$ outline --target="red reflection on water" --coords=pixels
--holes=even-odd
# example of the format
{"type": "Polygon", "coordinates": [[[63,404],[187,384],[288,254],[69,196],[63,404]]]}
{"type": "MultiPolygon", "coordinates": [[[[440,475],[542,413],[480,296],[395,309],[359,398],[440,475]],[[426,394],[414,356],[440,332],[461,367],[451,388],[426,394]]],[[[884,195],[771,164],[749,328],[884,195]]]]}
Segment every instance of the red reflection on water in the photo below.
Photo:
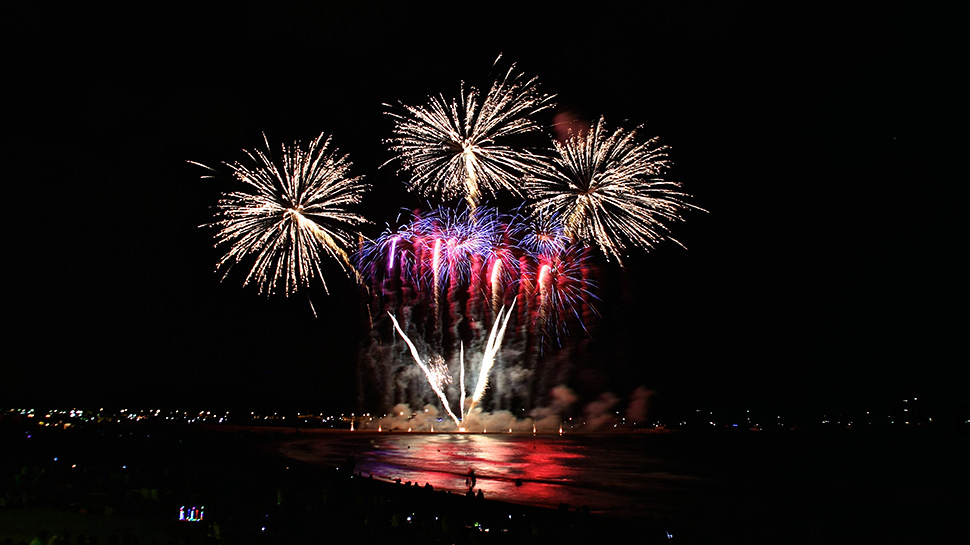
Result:
{"type": "Polygon", "coordinates": [[[391,480],[400,478],[402,482],[431,483],[435,488],[461,493],[468,491],[465,483],[470,470],[476,477],[476,490],[482,490],[488,498],[541,505],[557,504],[562,502],[577,504],[577,499],[568,486],[580,477],[585,464],[582,448],[573,443],[547,436],[537,437],[465,434],[431,434],[433,435],[381,436],[372,441],[373,449],[363,455],[357,466],[360,471],[391,480]]]}

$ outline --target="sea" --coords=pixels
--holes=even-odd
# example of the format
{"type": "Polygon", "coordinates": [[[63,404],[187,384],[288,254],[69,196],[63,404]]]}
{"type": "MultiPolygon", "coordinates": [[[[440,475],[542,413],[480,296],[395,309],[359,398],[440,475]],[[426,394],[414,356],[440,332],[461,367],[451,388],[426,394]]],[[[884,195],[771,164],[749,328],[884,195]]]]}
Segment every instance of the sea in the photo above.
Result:
{"type": "Polygon", "coordinates": [[[970,508],[966,493],[970,480],[967,469],[968,441],[965,435],[924,432],[834,430],[821,432],[789,431],[784,432],[561,434],[351,432],[313,435],[286,441],[277,447],[280,454],[306,463],[333,466],[350,466],[363,477],[423,486],[463,494],[471,488],[488,499],[548,508],[584,508],[599,516],[630,520],[670,521],[671,527],[689,529],[696,535],[763,542],[767,537],[786,536],[800,542],[846,542],[878,538],[890,542],[932,542],[964,520],[970,508]]]}

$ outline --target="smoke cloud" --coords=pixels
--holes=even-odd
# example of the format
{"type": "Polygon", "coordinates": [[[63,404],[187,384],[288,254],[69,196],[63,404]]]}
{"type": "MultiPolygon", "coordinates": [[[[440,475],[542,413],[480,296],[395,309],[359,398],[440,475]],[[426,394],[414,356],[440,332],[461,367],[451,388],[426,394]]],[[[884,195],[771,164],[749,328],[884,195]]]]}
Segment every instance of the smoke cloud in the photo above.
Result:
{"type": "MultiPolygon", "coordinates": [[[[564,385],[558,385],[549,392],[550,402],[548,406],[533,409],[527,416],[520,417],[507,410],[486,411],[479,407],[474,408],[463,420],[461,424],[465,431],[478,433],[527,432],[535,431],[541,433],[557,432],[561,429],[573,432],[601,432],[613,430],[621,421],[620,414],[624,415],[630,424],[647,422],[650,397],[656,392],[640,386],[630,394],[626,407],[622,406],[622,399],[609,392],[602,393],[597,399],[581,408],[582,420],[570,420],[568,415],[575,414],[579,397],[572,389],[564,385]]],[[[409,403],[397,403],[388,414],[360,424],[357,429],[366,430],[430,432],[454,432],[459,430],[454,422],[434,403],[428,403],[415,410],[409,403]]]]}

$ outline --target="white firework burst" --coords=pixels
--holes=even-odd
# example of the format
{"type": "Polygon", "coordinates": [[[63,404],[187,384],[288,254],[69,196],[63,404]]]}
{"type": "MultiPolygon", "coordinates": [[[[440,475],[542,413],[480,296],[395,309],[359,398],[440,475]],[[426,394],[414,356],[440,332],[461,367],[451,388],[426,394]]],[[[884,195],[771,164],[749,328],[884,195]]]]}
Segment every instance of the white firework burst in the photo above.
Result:
{"type": "Polygon", "coordinates": [[[621,263],[630,246],[651,250],[660,242],[668,239],[680,245],[670,234],[669,224],[682,220],[682,212],[687,209],[701,209],[686,202],[690,196],[680,191],[678,183],[664,180],[661,176],[670,165],[666,146],[659,145],[657,137],[641,143],[637,141],[637,131],[619,128],[612,132],[608,132],[601,117],[588,131],[572,135],[564,142],[553,141],[558,156],[553,159],[553,168],[530,177],[527,183],[528,189],[536,200],[532,205],[532,213],[550,215],[559,219],[565,232],[573,241],[598,246],[608,259],[612,257],[621,263]]]}
{"type": "MultiPolygon", "coordinates": [[[[244,151],[249,162],[225,163],[248,191],[234,191],[223,195],[217,206],[217,220],[209,225],[219,229],[215,235],[216,247],[227,247],[226,252],[216,265],[217,271],[223,271],[223,279],[233,266],[251,258],[253,262],[242,284],[257,283],[260,293],[269,295],[281,289],[287,296],[308,284],[317,276],[326,290],[322,266],[325,257],[334,258],[346,274],[357,274],[344,250],[357,236],[347,228],[365,223],[365,218],[345,208],[358,202],[369,187],[361,182],[362,177],[349,177],[350,161],[330,150],[330,138],[322,134],[313,140],[305,151],[298,141],[291,146],[283,145],[281,159],[275,162],[270,150],[270,145],[264,133],[265,151],[244,151]]],[[[193,163],[213,171],[209,166],[193,163]]]]}
{"type": "Polygon", "coordinates": [[[537,78],[526,78],[522,73],[516,73],[514,64],[503,76],[498,78],[483,96],[474,86],[466,90],[462,83],[459,99],[448,100],[442,95],[431,97],[425,106],[409,106],[399,102],[399,108],[390,107],[387,113],[394,118],[394,137],[388,141],[401,163],[401,169],[410,173],[410,190],[427,195],[437,194],[445,200],[462,195],[473,208],[484,193],[494,195],[504,189],[521,196],[520,179],[526,174],[542,167],[542,157],[527,150],[514,149],[505,143],[509,137],[539,130],[530,116],[554,106],[553,97],[539,91],[537,78]]]}

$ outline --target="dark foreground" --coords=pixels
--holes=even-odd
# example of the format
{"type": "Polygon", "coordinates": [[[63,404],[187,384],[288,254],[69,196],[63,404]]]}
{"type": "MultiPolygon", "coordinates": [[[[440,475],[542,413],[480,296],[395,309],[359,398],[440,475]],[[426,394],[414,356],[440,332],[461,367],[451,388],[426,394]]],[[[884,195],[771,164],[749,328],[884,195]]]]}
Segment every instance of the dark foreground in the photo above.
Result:
{"type": "Polygon", "coordinates": [[[522,506],[440,491],[421,483],[389,483],[355,475],[352,461],[342,467],[320,468],[280,457],[273,448],[281,441],[294,438],[292,431],[218,431],[200,428],[126,427],[115,425],[91,429],[54,431],[9,424],[3,424],[2,487],[0,491],[0,539],[3,543],[26,544],[39,537],[43,543],[81,544],[318,543],[585,543],[634,535],[646,543],[666,541],[670,528],[660,520],[621,521],[596,518],[581,506],[560,506],[557,510],[522,506]],[[179,521],[180,513],[204,505],[202,522],[179,521]]]}
{"type": "MultiPolygon", "coordinates": [[[[640,543],[896,543],[932,543],[967,533],[957,524],[967,503],[962,478],[953,479],[950,497],[957,501],[941,501],[940,486],[912,487],[898,499],[913,507],[897,511],[912,517],[889,517],[867,512],[868,505],[844,505],[838,487],[831,488],[831,500],[817,494],[804,498],[806,517],[791,517],[800,524],[753,526],[759,515],[701,523],[650,516],[635,520],[607,519],[576,505],[545,509],[504,503],[440,491],[419,483],[391,483],[360,477],[350,460],[338,467],[309,466],[278,455],[276,446],[297,436],[297,431],[109,424],[80,429],[54,430],[18,423],[0,422],[0,543],[27,544],[37,537],[41,543],[101,544],[292,543],[593,543],[631,539],[640,543]],[[204,505],[203,521],[179,521],[180,513],[204,505]]],[[[897,502],[891,498],[877,503],[884,506],[897,502]]]]}

